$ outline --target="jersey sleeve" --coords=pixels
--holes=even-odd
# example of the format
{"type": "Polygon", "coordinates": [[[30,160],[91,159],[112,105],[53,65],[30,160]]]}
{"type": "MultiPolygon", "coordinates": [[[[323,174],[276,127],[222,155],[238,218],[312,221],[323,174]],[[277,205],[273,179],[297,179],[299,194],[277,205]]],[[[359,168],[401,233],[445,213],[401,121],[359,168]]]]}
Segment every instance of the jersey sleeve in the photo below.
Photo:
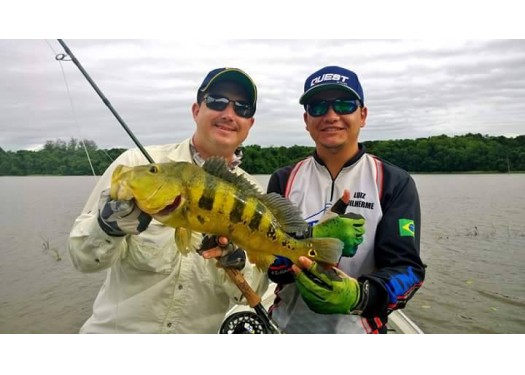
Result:
{"type": "Polygon", "coordinates": [[[407,302],[422,285],[425,275],[425,267],[420,257],[420,245],[421,223],[420,205],[417,189],[414,181],[408,173],[396,167],[385,164],[384,171],[384,181],[381,203],[383,211],[383,216],[377,227],[375,242],[374,256],[377,271],[358,277],[361,282],[368,280],[370,284],[370,291],[369,302],[363,312],[363,316],[381,316],[393,310],[403,308],[407,302]]]}

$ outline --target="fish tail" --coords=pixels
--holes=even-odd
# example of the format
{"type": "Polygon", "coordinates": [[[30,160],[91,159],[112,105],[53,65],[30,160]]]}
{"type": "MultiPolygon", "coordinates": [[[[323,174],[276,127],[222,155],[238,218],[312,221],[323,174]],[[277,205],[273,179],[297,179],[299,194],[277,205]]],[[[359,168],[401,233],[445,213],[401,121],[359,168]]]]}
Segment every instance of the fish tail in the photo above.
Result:
{"type": "Polygon", "coordinates": [[[307,239],[301,240],[307,242],[309,247],[308,253],[306,256],[315,261],[332,265],[336,265],[339,261],[344,247],[344,243],[338,239],[334,238],[311,238],[307,239]]]}

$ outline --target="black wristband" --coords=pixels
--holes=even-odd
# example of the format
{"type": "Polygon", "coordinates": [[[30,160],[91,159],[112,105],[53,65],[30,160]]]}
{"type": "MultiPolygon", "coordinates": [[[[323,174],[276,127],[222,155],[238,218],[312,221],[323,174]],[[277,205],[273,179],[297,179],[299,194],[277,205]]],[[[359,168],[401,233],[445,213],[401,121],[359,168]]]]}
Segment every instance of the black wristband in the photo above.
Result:
{"type": "Polygon", "coordinates": [[[360,285],[360,296],[359,300],[357,304],[350,312],[350,314],[355,315],[361,315],[365,309],[367,305],[369,297],[369,291],[370,285],[368,280],[365,280],[364,283],[359,283],[360,285]]]}

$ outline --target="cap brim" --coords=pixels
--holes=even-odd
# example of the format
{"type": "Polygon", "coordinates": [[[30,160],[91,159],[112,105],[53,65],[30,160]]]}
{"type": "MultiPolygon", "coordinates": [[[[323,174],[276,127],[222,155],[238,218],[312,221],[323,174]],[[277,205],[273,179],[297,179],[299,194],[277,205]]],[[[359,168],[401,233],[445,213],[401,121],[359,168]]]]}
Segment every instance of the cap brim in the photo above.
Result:
{"type": "Polygon", "coordinates": [[[254,106],[257,100],[257,90],[255,85],[251,78],[241,71],[240,70],[231,68],[223,70],[212,78],[205,87],[201,88],[201,92],[206,92],[212,84],[224,81],[232,81],[237,83],[245,89],[250,98],[254,106]]]}
{"type": "Polygon", "coordinates": [[[323,84],[319,84],[311,88],[304,93],[300,98],[299,103],[302,105],[306,104],[311,97],[318,93],[322,91],[331,90],[337,90],[347,92],[352,94],[358,99],[362,102],[362,98],[351,88],[347,86],[342,84],[332,83],[327,83],[323,84]]]}

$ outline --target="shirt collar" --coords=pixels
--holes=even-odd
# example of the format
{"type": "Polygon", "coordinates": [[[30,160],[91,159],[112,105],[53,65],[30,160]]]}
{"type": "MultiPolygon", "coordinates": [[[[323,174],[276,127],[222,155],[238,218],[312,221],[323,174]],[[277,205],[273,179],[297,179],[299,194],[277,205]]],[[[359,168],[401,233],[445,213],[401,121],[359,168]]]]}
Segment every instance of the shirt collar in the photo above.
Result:
{"type": "MultiPolygon", "coordinates": [[[[199,153],[196,148],[193,141],[193,137],[192,136],[190,143],[190,150],[192,157],[192,158],[196,165],[200,166],[201,168],[205,161],[205,160],[199,153]]],[[[239,166],[241,164],[242,160],[243,153],[241,149],[238,147],[235,151],[232,159],[228,166],[230,170],[232,170],[239,166]]]]}

